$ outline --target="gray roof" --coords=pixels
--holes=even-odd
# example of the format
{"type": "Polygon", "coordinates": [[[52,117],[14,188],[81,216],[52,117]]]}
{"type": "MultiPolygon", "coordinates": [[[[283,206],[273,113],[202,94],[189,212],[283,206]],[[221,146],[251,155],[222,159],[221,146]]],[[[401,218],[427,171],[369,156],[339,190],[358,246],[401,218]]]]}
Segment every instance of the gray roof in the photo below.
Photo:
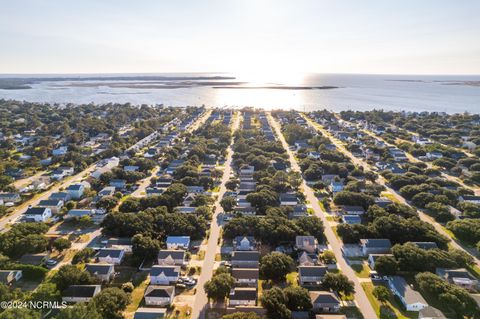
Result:
{"type": "Polygon", "coordinates": [[[172,286],[171,286],[150,285],[146,288],[144,296],[147,297],[153,297],[170,298],[174,293],[174,287],[172,286]]]}
{"type": "Polygon", "coordinates": [[[234,261],[259,261],[260,255],[258,251],[235,251],[232,253],[232,257],[231,260],[234,261]]]}
{"type": "Polygon", "coordinates": [[[113,264],[88,264],[85,266],[85,270],[92,274],[105,275],[109,273],[114,266],[113,264]]]}
{"type": "Polygon", "coordinates": [[[124,252],[124,250],[122,249],[100,249],[96,255],[95,257],[106,257],[117,258],[121,256],[122,252],[124,252]]]}
{"type": "Polygon", "coordinates": [[[366,247],[380,247],[389,248],[391,247],[391,243],[389,239],[361,239],[360,241],[362,245],[363,245],[366,247]]]}
{"type": "Polygon", "coordinates": [[[425,308],[424,308],[419,311],[419,318],[440,319],[446,319],[446,318],[441,311],[436,308],[432,307],[433,306],[429,306],[425,308]]]}
{"type": "Polygon", "coordinates": [[[338,298],[334,293],[326,291],[310,291],[309,293],[311,300],[313,304],[317,303],[318,304],[335,304],[339,305],[340,303],[339,299],[338,298]]]}
{"type": "Polygon", "coordinates": [[[183,250],[160,250],[158,254],[158,259],[164,259],[170,256],[174,259],[184,259],[185,257],[185,251],[183,250]]]}
{"type": "Polygon", "coordinates": [[[236,287],[230,294],[230,300],[255,300],[257,297],[257,289],[255,288],[240,288],[236,287]]]}
{"type": "Polygon", "coordinates": [[[412,289],[408,284],[403,277],[397,276],[393,276],[388,278],[390,285],[394,286],[395,288],[403,298],[407,304],[416,303],[420,303],[427,304],[427,303],[424,299],[420,293],[412,289]]]}
{"type": "Polygon", "coordinates": [[[174,266],[153,266],[150,271],[150,275],[153,276],[157,276],[161,274],[162,272],[168,277],[178,276],[180,272],[178,267],[174,266]]]}
{"type": "Polygon", "coordinates": [[[30,209],[29,207],[25,213],[25,215],[43,215],[43,214],[47,208],[45,207],[31,207],[30,209]]]}
{"type": "Polygon", "coordinates": [[[138,308],[134,315],[134,319],[160,319],[165,317],[167,309],[165,308],[145,308],[141,307],[143,308],[138,308]]]}
{"type": "Polygon", "coordinates": [[[67,288],[67,289],[63,291],[63,296],[66,297],[93,297],[97,288],[102,286],[98,285],[72,285],[67,288]]]}
{"type": "Polygon", "coordinates": [[[259,269],[257,268],[233,268],[232,271],[232,276],[237,279],[259,279],[259,269]]]}
{"type": "Polygon", "coordinates": [[[325,266],[299,266],[298,268],[298,272],[299,276],[306,276],[311,277],[309,276],[318,277],[323,277],[327,272],[327,267],[325,266]]]}
{"type": "Polygon", "coordinates": [[[434,242],[411,242],[414,244],[418,247],[422,249],[427,249],[425,250],[431,249],[438,248],[437,244],[434,242]]]}

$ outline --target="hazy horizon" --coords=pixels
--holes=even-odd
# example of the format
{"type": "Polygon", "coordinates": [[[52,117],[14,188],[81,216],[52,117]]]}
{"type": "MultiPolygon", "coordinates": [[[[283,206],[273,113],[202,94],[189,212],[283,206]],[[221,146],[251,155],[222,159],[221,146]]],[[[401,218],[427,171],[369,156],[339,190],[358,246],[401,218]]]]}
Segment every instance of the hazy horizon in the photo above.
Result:
{"type": "Polygon", "coordinates": [[[4,4],[0,13],[0,35],[2,42],[0,74],[71,74],[150,73],[157,69],[161,73],[221,72],[242,73],[253,76],[298,73],[333,74],[440,75],[480,75],[480,20],[477,16],[480,11],[480,1],[468,0],[457,3],[445,0],[387,2],[379,0],[353,1],[300,0],[295,2],[286,0],[248,0],[226,1],[216,0],[175,2],[146,0],[138,2],[119,0],[69,2],[59,1],[22,0],[4,4]]]}

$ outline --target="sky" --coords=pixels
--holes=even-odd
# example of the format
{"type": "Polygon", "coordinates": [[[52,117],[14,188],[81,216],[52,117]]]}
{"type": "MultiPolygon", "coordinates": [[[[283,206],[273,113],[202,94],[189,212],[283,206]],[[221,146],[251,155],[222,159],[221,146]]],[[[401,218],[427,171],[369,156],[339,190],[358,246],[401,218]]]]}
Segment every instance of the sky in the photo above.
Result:
{"type": "Polygon", "coordinates": [[[480,74],[480,1],[476,0],[388,0],[193,0],[189,1],[131,0],[14,0],[2,2],[0,13],[0,73],[134,73],[189,72],[289,73],[300,72],[323,73],[407,74],[480,74]]]}

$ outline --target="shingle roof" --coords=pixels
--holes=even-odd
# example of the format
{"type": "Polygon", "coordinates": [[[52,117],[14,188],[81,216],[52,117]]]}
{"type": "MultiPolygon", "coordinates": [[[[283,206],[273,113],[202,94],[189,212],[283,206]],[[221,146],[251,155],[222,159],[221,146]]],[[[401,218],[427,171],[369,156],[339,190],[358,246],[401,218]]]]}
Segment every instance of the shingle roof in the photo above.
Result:
{"type": "Polygon", "coordinates": [[[178,276],[179,274],[179,268],[175,266],[153,266],[150,271],[150,275],[153,276],[157,276],[161,274],[161,273],[165,273],[163,274],[168,277],[178,276]]]}
{"type": "Polygon", "coordinates": [[[147,297],[154,297],[169,298],[173,295],[174,291],[174,287],[172,286],[171,286],[150,285],[146,288],[144,296],[147,297]]]}
{"type": "Polygon", "coordinates": [[[255,251],[235,251],[232,253],[232,257],[231,260],[234,261],[259,261],[260,256],[259,252],[255,251]]]}
{"type": "Polygon", "coordinates": [[[309,276],[318,277],[323,277],[327,272],[327,267],[325,266],[299,266],[298,269],[298,274],[301,276],[306,276],[311,277],[309,276]]]}
{"type": "Polygon", "coordinates": [[[232,271],[232,276],[237,279],[259,279],[259,269],[257,268],[233,268],[232,271]]]}
{"type": "Polygon", "coordinates": [[[91,273],[92,274],[105,275],[109,273],[110,271],[114,266],[113,264],[87,264],[85,268],[85,270],[91,273]]]}
{"type": "Polygon", "coordinates": [[[66,297],[93,297],[95,293],[96,290],[100,287],[102,286],[98,285],[72,285],[67,288],[67,289],[63,291],[63,296],[66,297]]]}
{"type": "Polygon", "coordinates": [[[233,300],[255,300],[257,296],[257,292],[256,288],[240,288],[236,287],[230,294],[230,299],[233,300]]]}

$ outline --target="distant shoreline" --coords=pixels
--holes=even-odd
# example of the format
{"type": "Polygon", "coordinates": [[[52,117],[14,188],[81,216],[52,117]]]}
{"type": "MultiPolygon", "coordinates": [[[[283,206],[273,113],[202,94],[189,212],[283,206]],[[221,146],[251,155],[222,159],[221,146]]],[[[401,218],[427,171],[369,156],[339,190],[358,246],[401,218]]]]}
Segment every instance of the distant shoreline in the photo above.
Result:
{"type": "Polygon", "coordinates": [[[273,89],[294,90],[314,90],[319,89],[317,90],[337,89],[341,87],[333,86],[214,86],[211,88],[218,89],[273,89]]]}

